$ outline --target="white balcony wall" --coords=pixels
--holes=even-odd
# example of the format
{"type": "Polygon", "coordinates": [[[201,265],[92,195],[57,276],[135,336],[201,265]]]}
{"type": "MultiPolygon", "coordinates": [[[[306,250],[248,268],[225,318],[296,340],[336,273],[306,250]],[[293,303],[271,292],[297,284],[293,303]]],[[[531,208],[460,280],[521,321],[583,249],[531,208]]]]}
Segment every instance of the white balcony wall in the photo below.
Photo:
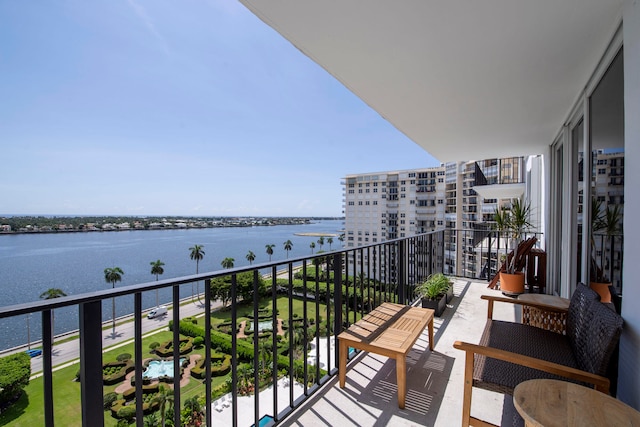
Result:
{"type": "MultiPolygon", "coordinates": [[[[623,279],[626,284],[622,301],[622,314],[625,321],[620,347],[618,396],[623,401],[637,409],[640,408],[640,369],[638,365],[640,358],[640,311],[637,307],[637,301],[640,301],[640,285],[637,280],[636,266],[640,265],[640,227],[636,221],[628,221],[625,225],[625,236],[624,243],[625,263],[623,273],[623,279]]],[[[625,117],[625,161],[632,165],[640,163],[640,115],[640,4],[634,0],[626,0],[623,14],[625,117]]],[[[626,185],[625,190],[625,218],[640,218],[640,194],[635,185],[626,185]]],[[[627,167],[625,171],[625,180],[630,183],[640,183],[640,167],[627,167]]]]}

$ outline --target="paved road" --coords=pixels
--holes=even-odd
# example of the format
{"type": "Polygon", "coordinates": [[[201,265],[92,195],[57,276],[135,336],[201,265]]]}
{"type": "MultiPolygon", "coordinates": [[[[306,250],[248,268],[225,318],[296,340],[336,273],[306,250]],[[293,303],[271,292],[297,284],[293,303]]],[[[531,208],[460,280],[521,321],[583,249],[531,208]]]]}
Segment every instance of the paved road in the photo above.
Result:
{"type": "MultiPolygon", "coordinates": [[[[110,328],[103,330],[102,345],[104,352],[120,345],[124,345],[134,338],[134,321],[133,314],[116,319],[115,335],[113,334],[110,320],[102,325],[110,328]]],[[[52,355],[52,364],[54,370],[59,369],[77,361],[80,357],[79,346],[79,337],[59,344],[54,344],[52,355]]],[[[142,322],[143,335],[167,326],[173,315],[170,308],[167,315],[159,318],[149,319],[145,316],[152,309],[146,310],[142,322]]],[[[180,306],[180,317],[196,316],[204,313],[204,304],[197,301],[191,303],[187,299],[188,303],[180,306]]],[[[31,367],[32,377],[37,376],[42,372],[43,359],[41,355],[31,359],[31,367]]],[[[9,350],[4,354],[14,353],[27,350],[27,345],[9,350]]],[[[212,304],[212,311],[223,307],[219,300],[212,304]]],[[[286,269],[277,272],[278,277],[286,278],[288,273],[286,269]]],[[[295,266],[294,272],[302,267],[295,266]]],[[[271,277],[268,273],[265,278],[271,277]]]]}
{"type": "MultiPolygon", "coordinates": [[[[116,320],[115,336],[110,328],[103,330],[102,344],[104,351],[127,343],[134,339],[134,327],[133,314],[116,320]]],[[[52,353],[52,363],[54,370],[59,369],[79,359],[79,339],[75,339],[59,344],[55,344],[52,353]]],[[[148,319],[145,314],[142,320],[142,331],[143,335],[153,331],[167,327],[173,315],[173,311],[169,309],[167,315],[158,318],[148,319]]],[[[180,317],[195,316],[204,313],[204,304],[196,301],[195,303],[190,303],[180,306],[180,317]]],[[[31,368],[32,376],[37,376],[36,374],[41,373],[43,362],[42,356],[38,356],[31,359],[31,368]]],[[[217,309],[223,305],[219,302],[212,303],[212,309],[217,309]]],[[[111,321],[103,323],[106,326],[111,326],[111,321]]]]}

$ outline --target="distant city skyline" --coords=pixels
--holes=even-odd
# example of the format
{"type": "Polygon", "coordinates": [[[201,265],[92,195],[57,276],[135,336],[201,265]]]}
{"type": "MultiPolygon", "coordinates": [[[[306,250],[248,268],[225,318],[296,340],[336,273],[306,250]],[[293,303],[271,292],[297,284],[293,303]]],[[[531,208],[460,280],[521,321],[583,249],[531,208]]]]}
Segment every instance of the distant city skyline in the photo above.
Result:
{"type": "Polygon", "coordinates": [[[17,215],[280,216],[342,216],[342,178],[348,174],[437,166],[439,162],[401,133],[326,72],[235,1],[214,1],[185,5],[137,0],[114,2],[103,0],[87,4],[79,2],[55,3],[0,2],[0,39],[0,75],[0,146],[4,163],[0,169],[0,212],[17,215]]]}

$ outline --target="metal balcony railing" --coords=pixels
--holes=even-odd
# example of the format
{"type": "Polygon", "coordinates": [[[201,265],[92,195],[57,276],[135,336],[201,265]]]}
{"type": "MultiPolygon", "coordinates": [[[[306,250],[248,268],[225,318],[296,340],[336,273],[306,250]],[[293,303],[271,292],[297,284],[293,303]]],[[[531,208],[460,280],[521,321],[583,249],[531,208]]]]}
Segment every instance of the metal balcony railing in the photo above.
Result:
{"type": "MultiPolygon", "coordinates": [[[[253,381],[255,391],[275,383],[283,376],[291,383],[303,384],[303,395],[294,399],[293,387],[288,387],[288,406],[284,409],[278,409],[278,393],[284,393],[280,387],[270,387],[268,392],[273,394],[273,407],[261,408],[258,393],[254,393],[253,418],[255,425],[259,425],[261,417],[268,412],[277,424],[320,389],[332,376],[336,375],[339,346],[331,347],[327,338],[327,359],[322,361],[318,352],[313,363],[306,359],[307,349],[313,340],[319,349],[321,337],[334,337],[364,314],[385,301],[407,304],[415,300],[414,286],[434,273],[443,271],[445,232],[440,231],[382,243],[285,260],[124,287],[0,308],[0,319],[36,314],[42,317],[43,381],[43,408],[26,408],[44,414],[44,426],[54,426],[54,413],[67,409],[54,406],[62,403],[54,397],[54,372],[52,364],[53,337],[51,328],[54,310],[64,307],[77,307],[80,358],[79,365],[80,392],[77,401],[83,426],[103,426],[105,416],[111,416],[103,408],[102,301],[124,297],[133,299],[135,390],[135,417],[137,426],[144,426],[143,392],[142,293],[172,288],[172,339],[174,372],[180,372],[180,339],[194,330],[181,316],[180,287],[200,281],[205,281],[203,327],[205,370],[202,391],[204,398],[204,424],[214,425],[213,403],[218,391],[212,388],[211,350],[222,347],[231,357],[229,391],[231,395],[232,425],[238,426],[239,381],[253,381]],[[259,333],[260,307],[267,306],[274,331],[278,321],[278,310],[282,311],[283,298],[289,315],[284,324],[290,332],[299,327],[303,332],[301,338],[282,340],[273,333],[266,337],[259,333]],[[220,337],[225,335],[212,326],[212,304],[221,297],[230,312],[230,333],[226,339],[220,337]],[[239,310],[248,305],[253,313],[252,328],[255,332],[250,339],[237,337],[239,310]],[[302,305],[302,317],[294,318],[293,301],[302,305]],[[305,355],[301,360],[293,359],[299,341],[305,355]],[[248,379],[245,370],[239,368],[246,363],[250,366],[248,379]],[[326,308],[326,317],[320,320],[321,306],[326,308]],[[227,288],[214,286],[221,281],[229,284],[227,288]],[[261,357],[266,348],[272,358],[261,357]]],[[[174,407],[179,408],[186,399],[181,394],[180,375],[175,375],[172,382],[174,407]]],[[[181,425],[181,410],[173,411],[173,425],[181,425]]]]}

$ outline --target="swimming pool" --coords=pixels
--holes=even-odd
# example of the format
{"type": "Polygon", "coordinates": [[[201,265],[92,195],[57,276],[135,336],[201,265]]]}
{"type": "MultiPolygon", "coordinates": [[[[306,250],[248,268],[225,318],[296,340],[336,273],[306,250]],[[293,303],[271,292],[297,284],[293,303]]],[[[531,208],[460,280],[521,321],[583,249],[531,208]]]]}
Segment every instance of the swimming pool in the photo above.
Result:
{"type": "MultiPolygon", "coordinates": [[[[264,415],[260,418],[258,426],[260,427],[264,427],[268,425],[269,423],[273,421],[273,417],[269,415],[264,415]]],[[[254,427],[255,427],[255,424],[251,426],[254,427]]]]}
{"type": "Polygon", "coordinates": [[[258,332],[260,332],[268,330],[273,330],[273,325],[272,321],[261,321],[263,322],[258,322],[258,332]]]}
{"type": "MultiPolygon", "coordinates": [[[[143,378],[148,378],[155,379],[164,376],[168,377],[173,378],[174,374],[174,366],[172,360],[164,361],[166,360],[155,360],[150,362],[147,368],[143,374],[143,378]]],[[[180,358],[180,365],[184,362],[185,358],[180,358]]]]}

